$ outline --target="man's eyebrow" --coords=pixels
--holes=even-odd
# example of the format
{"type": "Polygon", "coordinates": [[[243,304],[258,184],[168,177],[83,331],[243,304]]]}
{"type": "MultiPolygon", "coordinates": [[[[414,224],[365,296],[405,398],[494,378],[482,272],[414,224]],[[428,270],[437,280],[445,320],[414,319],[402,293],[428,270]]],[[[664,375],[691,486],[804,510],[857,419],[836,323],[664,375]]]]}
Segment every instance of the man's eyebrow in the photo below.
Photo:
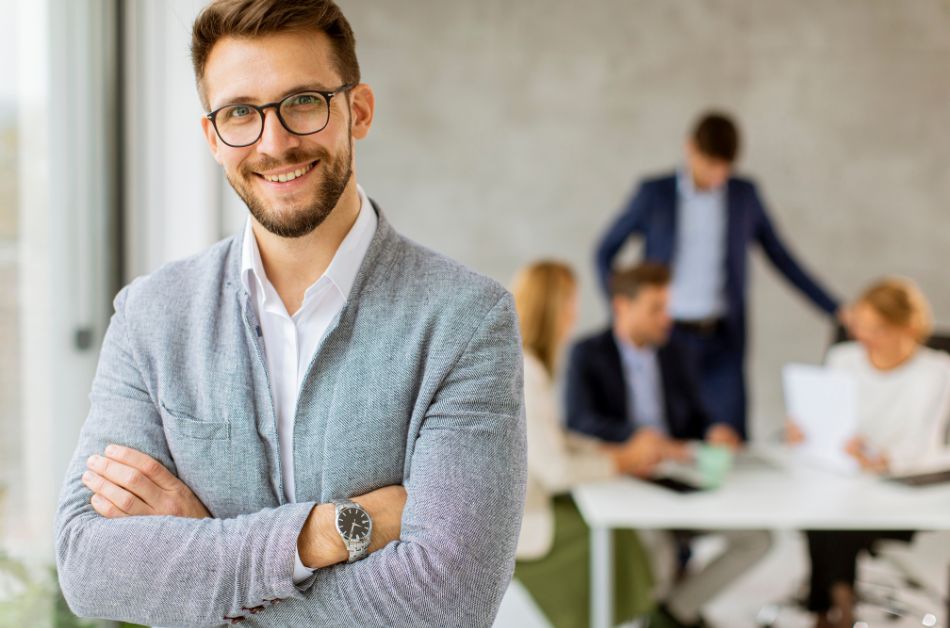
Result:
{"type": "MultiPolygon", "coordinates": [[[[334,90],[321,83],[309,83],[307,84],[301,84],[293,87],[284,92],[275,102],[278,102],[284,98],[291,95],[303,92],[312,91],[329,92],[334,90]]],[[[259,104],[254,97],[241,95],[227,98],[219,104],[212,108],[213,111],[222,107],[238,104],[259,104]]]]}

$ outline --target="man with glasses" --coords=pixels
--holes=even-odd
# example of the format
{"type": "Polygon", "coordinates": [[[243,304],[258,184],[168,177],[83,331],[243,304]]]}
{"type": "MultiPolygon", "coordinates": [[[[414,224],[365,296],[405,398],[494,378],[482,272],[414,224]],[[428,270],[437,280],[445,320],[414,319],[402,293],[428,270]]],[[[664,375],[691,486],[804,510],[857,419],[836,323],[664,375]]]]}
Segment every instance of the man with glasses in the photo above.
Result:
{"type": "Polygon", "coordinates": [[[93,386],[90,411],[65,481],[57,515],[56,544],[60,581],[68,604],[80,615],[163,625],[206,625],[246,622],[252,625],[402,626],[490,626],[512,573],[524,497],[525,457],[520,348],[512,299],[500,286],[400,237],[356,182],[353,142],[367,136],[374,116],[374,92],[360,81],[353,33],[333,1],[215,0],[196,19],[191,46],[199,93],[208,115],[201,120],[209,147],[251,213],[243,233],[132,283],[118,295],[93,386]]]}

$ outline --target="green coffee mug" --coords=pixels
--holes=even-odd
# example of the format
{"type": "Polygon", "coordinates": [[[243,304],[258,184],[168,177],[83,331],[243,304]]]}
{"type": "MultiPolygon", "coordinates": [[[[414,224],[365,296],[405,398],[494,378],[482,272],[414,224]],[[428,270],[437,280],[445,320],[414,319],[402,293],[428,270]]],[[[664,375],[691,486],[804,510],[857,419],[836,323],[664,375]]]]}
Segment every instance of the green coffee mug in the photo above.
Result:
{"type": "Polygon", "coordinates": [[[733,461],[733,453],[728,447],[703,444],[697,448],[695,455],[697,467],[706,488],[717,488],[722,484],[731,468],[733,461]]]}

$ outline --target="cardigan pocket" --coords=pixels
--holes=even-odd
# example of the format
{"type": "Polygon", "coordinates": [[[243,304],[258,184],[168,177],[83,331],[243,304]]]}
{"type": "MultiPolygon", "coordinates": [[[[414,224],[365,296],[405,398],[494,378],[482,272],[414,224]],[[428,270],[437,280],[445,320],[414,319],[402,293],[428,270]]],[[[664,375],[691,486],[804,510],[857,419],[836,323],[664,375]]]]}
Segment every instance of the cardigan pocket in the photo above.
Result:
{"type": "Polygon", "coordinates": [[[230,440],[231,424],[229,420],[219,421],[201,421],[182,412],[168,408],[163,401],[161,405],[164,422],[168,429],[180,435],[201,440],[230,440]]]}
{"type": "Polygon", "coordinates": [[[234,487],[234,448],[233,427],[230,420],[203,421],[177,410],[173,410],[161,403],[161,411],[168,448],[177,470],[176,474],[202,502],[214,517],[231,517],[236,509],[234,487]]]}

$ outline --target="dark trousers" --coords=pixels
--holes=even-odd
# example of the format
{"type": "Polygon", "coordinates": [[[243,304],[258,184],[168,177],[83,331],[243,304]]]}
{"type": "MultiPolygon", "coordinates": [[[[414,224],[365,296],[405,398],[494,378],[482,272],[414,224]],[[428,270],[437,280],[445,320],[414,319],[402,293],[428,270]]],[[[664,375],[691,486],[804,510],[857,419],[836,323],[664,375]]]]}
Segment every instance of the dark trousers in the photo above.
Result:
{"type": "Polygon", "coordinates": [[[677,323],[673,328],[671,339],[681,352],[688,374],[698,387],[700,397],[713,423],[724,423],[735,428],[744,440],[747,436],[746,418],[747,408],[744,362],[744,353],[741,341],[722,322],[705,332],[677,323]]]}
{"type": "Polygon", "coordinates": [[[855,582],[857,562],[859,552],[869,550],[877,540],[891,540],[910,541],[915,533],[910,531],[806,531],[811,565],[810,592],[808,602],[809,611],[825,613],[831,608],[830,591],[835,584],[846,584],[853,587],[855,582]]]}

